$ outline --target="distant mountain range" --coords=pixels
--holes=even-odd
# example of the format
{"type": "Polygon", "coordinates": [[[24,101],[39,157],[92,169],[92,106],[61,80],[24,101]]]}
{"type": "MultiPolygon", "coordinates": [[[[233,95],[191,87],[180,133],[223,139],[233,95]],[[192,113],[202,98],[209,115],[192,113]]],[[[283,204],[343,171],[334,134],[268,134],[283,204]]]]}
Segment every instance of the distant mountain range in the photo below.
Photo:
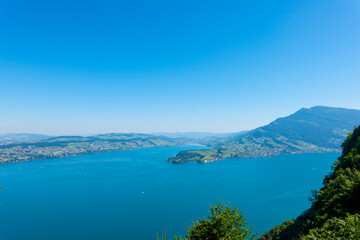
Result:
{"type": "Polygon", "coordinates": [[[213,147],[211,149],[183,151],[166,161],[174,163],[182,163],[194,161],[201,163],[229,158],[262,157],[267,157],[281,154],[335,152],[341,151],[340,145],[346,137],[360,122],[360,110],[316,106],[308,109],[304,108],[289,116],[277,119],[265,126],[249,131],[234,133],[208,133],[198,132],[145,134],[129,133],[121,133],[101,134],[87,137],[79,136],[70,136],[54,137],[38,134],[0,134],[0,163],[7,163],[49,158],[55,158],[102,152],[118,151],[157,146],[171,146],[192,143],[197,143],[213,147]]]}
{"type": "Polygon", "coordinates": [[[11,133],[7,134],[0,134],[0,142],[13,142],[24,141],[33,140],[50,138],[50,136],[40,134],[22,133],[11,133]]]}
{"type": "Polygon", "coordinates": [[[241,131],[243,132],[229,133],[222,133],[202,132],[168,132],[152,133],[152,135],[161,136],[165,136],[171,138],[184,138],[197,139],[201,139],[209,137],[223,137],[234,136],[246,133],[248,131],[241,131]]]}
{"type": "Polygon", "coordinates": [[[265,157],[281,154],[306,153],[327,152],[335,152],[340,151],[341,143],[346,137],[348,133],[352,131],[354,127],[360,124],[360,110],[317,106],[309,109],[303,108],[290,116],[279,118],[267,125],[240,135],[221,138],[212,138],[204,139],[201,143],[214,147],[213,149],[194,151],[182,151],[175,157],[169,158],[167,162],[180,163],[192,161],[205,162],[219,160],[226,158],[265,157]]]}

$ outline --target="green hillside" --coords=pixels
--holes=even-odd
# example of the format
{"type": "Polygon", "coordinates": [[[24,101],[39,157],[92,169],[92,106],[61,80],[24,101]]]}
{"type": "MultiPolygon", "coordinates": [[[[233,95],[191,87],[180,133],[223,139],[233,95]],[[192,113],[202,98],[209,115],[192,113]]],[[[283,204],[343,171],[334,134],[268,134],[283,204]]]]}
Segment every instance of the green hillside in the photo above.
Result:
{"type": "Polygon", "coordinates": [[[295,220],[287,221],[281,225],[275,227],[258,239],[261,240],[291,240],[304,239],[308,240],[313,239],[360,239],[360,158],[360,125],[349,135],[342,145],[342,154],[332,167],[332,172],[324,178],[323,187],[318,191],[313,191],[312,204],[311,208],[307,210],[295,220]]]}
{"type": "Polygon", "coordinates": [[[279,118],[267,125],[253,130],[240,135],[221,138],[214,137],[201,140],[198,142],[214,147],[210,150],[194,151],[185,151],[181,152],[175,157],[168,159],[168,162],[178,163],[182,163],[191,161],[204,162],[219,160],[226,158],[265,157],[281,154],[307,153],[328,152],[335,152],[340,151],[341,142],[346,138],[347,133],[351,131],[356,125],[360,124],[360,110],[356,110],[340,108],[322,107],[317,106],[309,109],[304,108],[287,117],[279,118]]]}

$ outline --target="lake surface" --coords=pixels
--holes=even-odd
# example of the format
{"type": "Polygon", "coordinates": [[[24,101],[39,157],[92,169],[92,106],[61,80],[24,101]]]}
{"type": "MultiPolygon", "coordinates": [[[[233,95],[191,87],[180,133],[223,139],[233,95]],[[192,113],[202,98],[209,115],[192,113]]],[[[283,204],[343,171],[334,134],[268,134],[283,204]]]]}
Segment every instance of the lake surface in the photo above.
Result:
{"type": "Polygon", "coordinates": [[[159,147],[120,152],[104,153],[4,165],[0,165],[0,183],[3,187],[0,192],[0,240],[100,240],[133,240],[156,239],[156,232],[167,230],[167,235],[184,234],[186,227],[199,218],[207,215],[210,203],[214,204],[220,201],[228,202],[246,212],[246,217],[255,230],[261,233],[282,222],[298,216],[301,212],[310,206],[308,199],[311,190],[321,187],[323,177],[330,171],[330,167],[339,155],[335,153],[317,154],[283,155],[270,158],[230,159],[204,164],[191,163],[179,165],[165,162],[168,157],[175,156],[180,150],[204,148],[200,146],[183,146],[179,147],[159,147]]]}

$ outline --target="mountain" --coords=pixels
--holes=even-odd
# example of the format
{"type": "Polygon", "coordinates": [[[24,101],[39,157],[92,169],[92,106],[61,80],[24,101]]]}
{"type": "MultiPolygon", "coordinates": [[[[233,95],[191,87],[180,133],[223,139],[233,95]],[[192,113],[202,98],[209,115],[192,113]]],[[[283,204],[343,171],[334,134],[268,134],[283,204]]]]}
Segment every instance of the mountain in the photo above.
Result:
{"type": "Polygon", "coordinates": [[[17,142],[0,143],[0,164],[19,162],[42,159],[66,157],[71,156],[95,153],[128,150],[158,146],[170,146],[186,144],[188,140],[180,139],[172,139],[162,136],[155,136],[147,134],[125,133],[112,133],[108,134],[103,134],[85,137],[79,136],[62,136],[49,138],[45,139],[17,142]]]}
{"type": "Polygon", "coordinates": [[[151,135],[161,136],[165,136],[171,138],[182,138],[197,139],[201,139],[209,137],[225,137],[238,135],[246,133],[248,131],[241,131],[243,132],[231,133],[222,133],[202,132],[166,132],[154,133],[151,135]]]}
{"type": "Polygon", "coordinates": [[[175,157],[168,159],[168,162],[179,163],[187,162],[191,161],[204,162],[219,160],[226,158],[265,157],[281,154],[307,153],[326,152],[336,152],[340,151],[341,142],[346,138],[347,134],[353,130],[355,126],[360,124],[360,110],[316,106],[311,108],[302,108],[290,116],[279,118],[267,125],[253,130],[241,135],[232,136],[221,138],[211,138],[205,139],[200,143],[213,147],[213,149],[194,151],[185,151],[181,152],[175,157]]]}
{"type": "Polygon", "coordinates": [[[356,110],[340,108],[323,107],[317,106],[309,109],[303,108],[288,117],[280,118],[265,126],[254,130],[249,134],[255,138],[264,137],[268,137],[277,138],[284,137],[288,139],[302,141],[319,146],[334,148],[340,148],[341,143],[353,128],[360,123],[360,111],[356,110]]]}
{"type": "Polygon", "coordinates": [[[360,110],[356,110],[340,108],[323,107],[317,106],[309,109],[304,108],[287,117],[279,118],[267,125],[247,132],[241,132],[227,135],[208,133],[167,133],[168,136],[130,133],[126,134],[120,133],[103,134],[85,137],[81,136],[72,136],[52,137],[35,134],[14,134],[0,135],[0,163],[5,163],[34,160],[38,159],[62,157],[101,152],[128,150],[139,148],[157,146],[170,146],[184,144],[191,142],[209,145],[212,149],[188,151],[182,151],[174,157],[168,159],[167,162],[182,163],[191,161],[204,162],[219,160],[226,158],[265,157],[283,154],[325,152],[335,152],[340,151],[340,145],[347,135],[355,126],[360,124],[360,110]]]}
{"type": "Polygon", "coordinates": [[[10,133],[8,134],[0,134],[0,142],[11,142],[26,141],[30,140],[43,139],[50,138],[50,136],[40,134],[22,133],[10,133]]]}

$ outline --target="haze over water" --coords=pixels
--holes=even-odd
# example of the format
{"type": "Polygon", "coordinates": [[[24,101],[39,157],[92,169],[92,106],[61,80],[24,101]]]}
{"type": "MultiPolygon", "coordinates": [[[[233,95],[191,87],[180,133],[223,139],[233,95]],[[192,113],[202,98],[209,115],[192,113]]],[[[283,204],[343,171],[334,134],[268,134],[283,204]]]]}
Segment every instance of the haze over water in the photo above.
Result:
{"type": "Polygon", "coordinates": [[[165,162],[168,157],[176,155],[180,150],[198,149],[205,148],[201,146],[183,146],[179,147],[159,147],[127,151],[88,155],[4,165],[0,165],[0,183],[4,186],[0,193],[0,240],[44,240],[83,239],[92,240],[105,239],[110,240],[121,239],[132,240],[155,239],[157,232],[161,233],[167,230],[168,236],[176,234],[184,234],[186,226],[199,218],[207,215],[209,203],[228,202],[246,212],[246,217],[255,230],[262,233],[274,226],[299,215],[302,211],[310,206],[308,199],[311,190],[321,187],[323,177],[330,171],[330,165],[339,157],[337,153],[292,155],[283,155],[270,158],[240,159],[230,159],[204,164],[191,163],[178,165],[165,162]]]}

